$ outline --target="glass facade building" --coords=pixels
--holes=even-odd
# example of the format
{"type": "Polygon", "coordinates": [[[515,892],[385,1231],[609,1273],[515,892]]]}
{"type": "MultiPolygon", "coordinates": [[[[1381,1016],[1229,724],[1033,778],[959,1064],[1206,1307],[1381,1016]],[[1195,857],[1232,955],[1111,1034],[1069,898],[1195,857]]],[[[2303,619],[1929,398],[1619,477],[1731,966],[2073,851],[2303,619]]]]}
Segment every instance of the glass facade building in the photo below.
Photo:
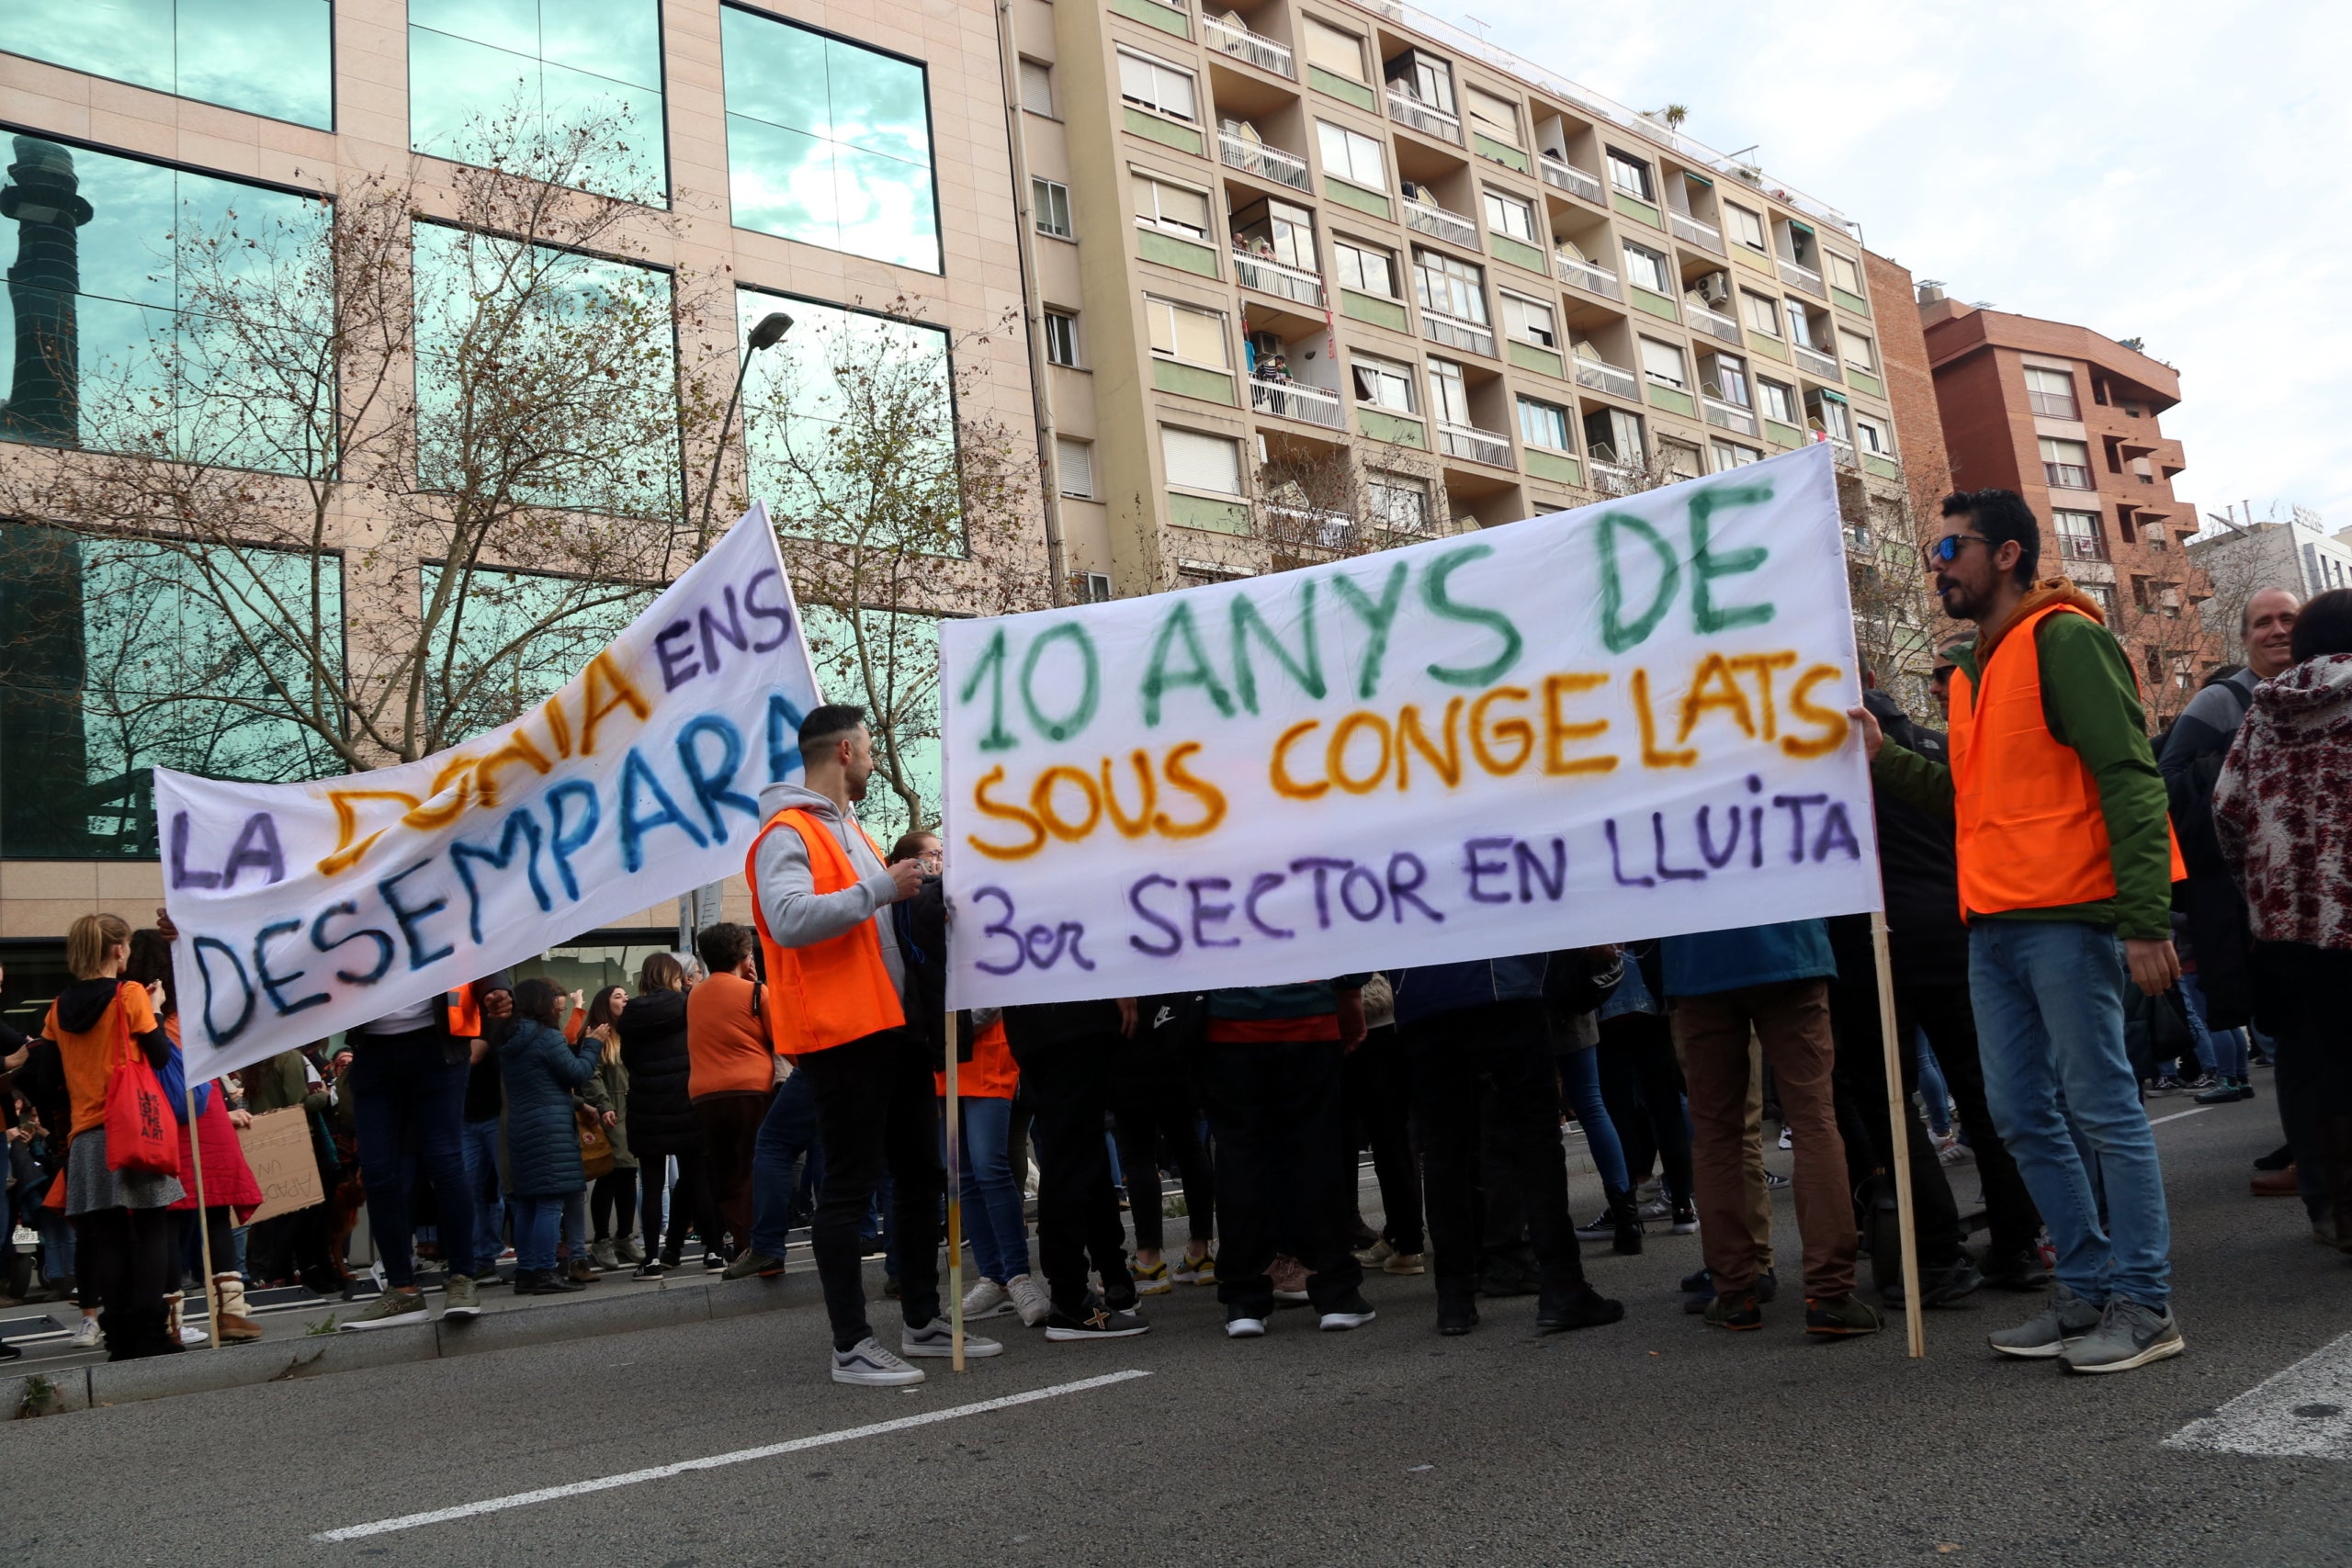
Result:
{"type": "Polygon", "coordinates": [[[0,49],[75,71],[264,117],[321,129],[334,128],[333,19],[330,0],[9,0],[0,7],[0,49]]]}

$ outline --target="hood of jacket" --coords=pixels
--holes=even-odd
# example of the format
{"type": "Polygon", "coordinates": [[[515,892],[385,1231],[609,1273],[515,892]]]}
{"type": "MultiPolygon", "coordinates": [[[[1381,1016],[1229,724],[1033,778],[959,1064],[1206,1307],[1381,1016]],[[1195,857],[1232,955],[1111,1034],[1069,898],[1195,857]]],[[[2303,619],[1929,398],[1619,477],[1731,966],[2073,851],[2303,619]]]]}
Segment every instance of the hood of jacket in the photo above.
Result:
{"type": "Polygon", "coordinates": [[[2285,745],[2339,740],[2352,729],[2352,652],[2316,657],[2293,667],[2256,688],[2254,703],[2275,735],[2285,745]]]}
{"type": "Polygon", "coordinates": [[[66,1031],[76,1034],[85,1033],[96,1027],[115,998],[121,981],[111,976],[71,981],[59,993],[55,1004],[60,1022],[66,1031]]]}
{"type": "Polygon", "coordinates": [[[841,820],[841,812],[831,798],[809,789],[798,783],[780,782],[764,786],[757,799],[762,823],[769,821],[780,811],[796,808],[806,810],[830,824],[841,820]]]}
{"type": "Polygon", "coordinates": [[[2009,630],[2024,623],[2030,615],[2057,604],[2085,614],[2102,626],[2106,624],[2105,615],[2098,602],[2076,587],[2071,581],[2062,576],[2039,581],[2027,591],[2017,608],[1999,632],[1988,638],[1980,638],[1975,650],[1976,665],[1980,671],[1987,665],[1996,649],[2009,630]]]}

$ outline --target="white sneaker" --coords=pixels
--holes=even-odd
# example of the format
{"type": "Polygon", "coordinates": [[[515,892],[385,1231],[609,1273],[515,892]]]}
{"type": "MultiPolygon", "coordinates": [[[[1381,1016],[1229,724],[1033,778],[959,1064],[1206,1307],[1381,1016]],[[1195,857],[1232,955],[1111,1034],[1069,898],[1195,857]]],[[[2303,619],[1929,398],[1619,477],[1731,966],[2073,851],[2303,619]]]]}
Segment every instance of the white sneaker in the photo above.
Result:
{"type": "Polygon", "coordinates": [[[836,1382],[873,1386],[902,1386],[924,1382],[927,1374],[881,1347],[870,1335],[850,1351],[834,1350],[831,1357],[831,1377],[836,1382]]]}
{"type": "Polygon", "coordinates": [[[99,1319],[95,1316],[83,1316],[67,1342],[74,1348],[93,1348],[102,1343],[103,1336],[99,1319]]]}
{"type": "Polygon", "coordinates": [[[1012,1300],[1024,1325],[1034,1327],[1045,1322],[1051,1314],[1052,1308],[1050,1294],[1031,1274],[1022,1274],[1006,1282],[1005,1289],[1012,1300]]]}
{"type": "MultiPolygon", "coordinates": [[[[948,1321],[935,1317],[930,1324],[921,1328],[908,1326],[902,1329],[900,1354],[907,1357],[928,1358],[945,1358],[953,1356],[953,1332],[948,1321]]],[[[968,1358],[985,1358],[1001,1354],[1003,1348],[1001,1342],[967,1332],[964,1335],[964,1353],[968,1358]]]]}
{"type": "Polygon", "coordinates": [[[178,1328],[178,1341],[185,1348],[190,1348],[205,1344],[209,1337],[208,1332],[204,1329],[184,1322],[178,1328]]]}
{"type": "Polygon", "coordinates": [[[1783,1126],[1779,1135],[1778,1147],[1782,1150],[1791,1150],[1793,1146],[1792,1132],[1788,1127],[1783,1126]]]}
{"type": "Polygon", "coordinates": [[[1262,1337],[1267,1332],[1265,1321],[1261,1318],[1243,1316],[1227,1319],[1226,1331],[1229,1338],[1262,1337]]]}
{"type": "Polygon", "coordinates": [[[1017,1310],[1004,1286],[994,1280],[983,1278],[967,1292],[963,1299],[963,1315],[967,1322],[986,1319],[1006,1314],[1017,1310]]]}

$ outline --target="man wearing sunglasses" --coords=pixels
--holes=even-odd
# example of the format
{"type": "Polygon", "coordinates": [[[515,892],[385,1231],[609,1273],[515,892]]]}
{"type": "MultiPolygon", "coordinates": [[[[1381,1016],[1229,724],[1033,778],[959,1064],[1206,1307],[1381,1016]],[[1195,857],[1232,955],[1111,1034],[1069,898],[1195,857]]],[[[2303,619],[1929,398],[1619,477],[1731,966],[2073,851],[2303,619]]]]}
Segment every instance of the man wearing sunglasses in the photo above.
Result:
{"type": "Polygon", "coordinates": [[[2063,578],[2037,581],[2041,529],[2021,496],[1987,489],[1948,496],[1940,508],[1947,531],[1928,552],[1945,614],[1977,625],[1978,637],[1953,649],[1949,766],[1884,739],[1867,709],[1851,710],[1879,783],[1901,797],[1955,818],[1961,898],[1970,927],[1970,982],[1991,1111],[2053,1237],[2058,1284],[2048,1305],[2027,1324],[1991,1335],[1991,1348],[2008,1357],[2057,1359],[2070,1372],[2119,1372],[2179,1353],[2185,1344],[2169,1310],[2169,1226],[2155,1147],[2124,1043],[2124,985],[2161,997],[2180,976],[2170,931],[2171,884],[2184,876],[2134,676],[2096,604],[2063,578]],[[2098,1165],[2096,1184],[2075,1130],[2098,1165]]]}

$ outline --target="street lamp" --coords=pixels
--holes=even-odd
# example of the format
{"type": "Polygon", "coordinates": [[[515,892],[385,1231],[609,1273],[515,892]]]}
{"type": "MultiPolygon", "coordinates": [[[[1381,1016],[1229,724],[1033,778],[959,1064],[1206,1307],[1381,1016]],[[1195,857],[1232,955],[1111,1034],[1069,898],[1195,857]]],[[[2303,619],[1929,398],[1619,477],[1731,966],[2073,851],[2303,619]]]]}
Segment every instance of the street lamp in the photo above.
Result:
{"type": "Polygon", "coordinates": [[[706,539],[726,442],[735,414],[752,355],[779,342],[794,325],[793,317],[780,310],[764,316],[750,332],[718,439],[698,532],[706,539]]]}

